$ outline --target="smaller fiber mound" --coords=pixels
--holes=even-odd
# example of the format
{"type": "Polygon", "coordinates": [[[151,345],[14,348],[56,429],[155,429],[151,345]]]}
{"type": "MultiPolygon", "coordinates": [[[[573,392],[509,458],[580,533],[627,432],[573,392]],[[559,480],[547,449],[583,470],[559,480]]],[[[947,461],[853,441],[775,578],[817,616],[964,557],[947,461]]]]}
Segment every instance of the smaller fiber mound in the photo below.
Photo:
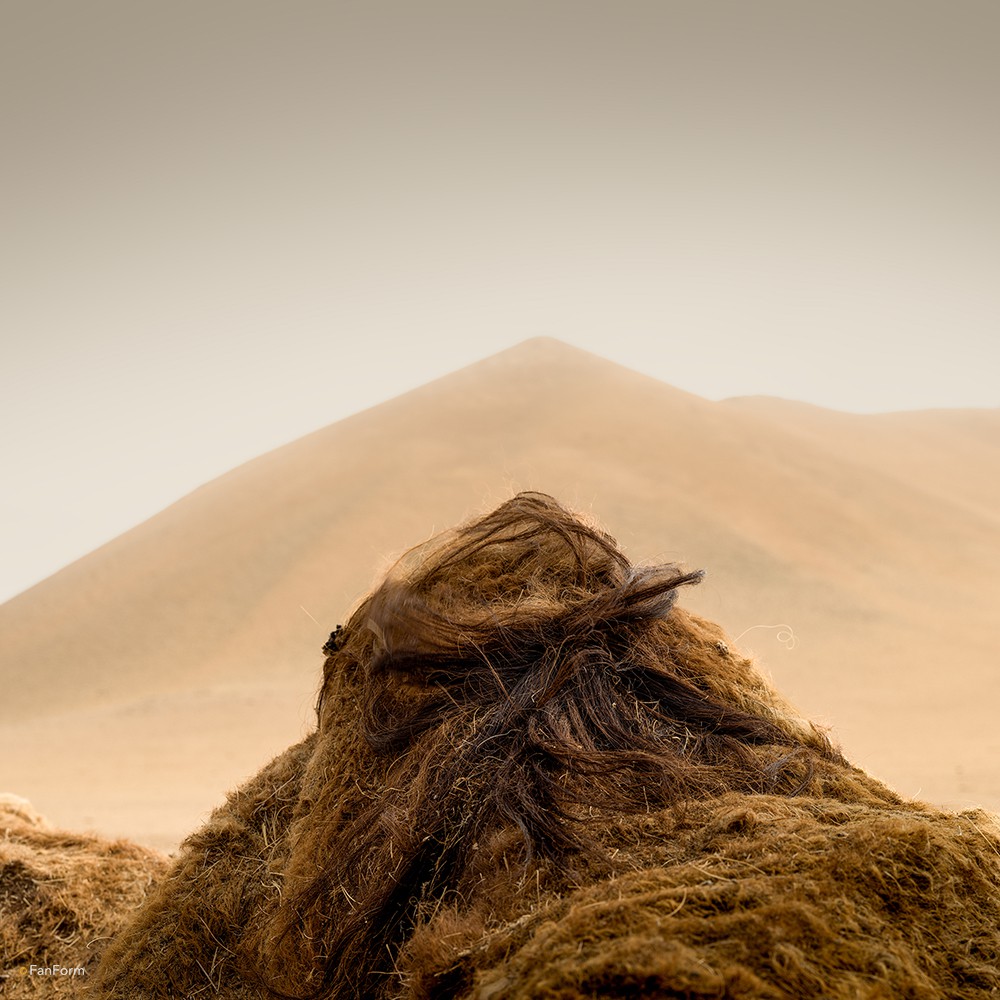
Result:
{"type": "Polygon", "coordinates": [[[108,941],[129,918],[167,868],[169,860],[155,852],[124,841],[110,841],[53,830],[22,798],[0,795],[0,995],[6,998],[75,996],[82,993],[108,941]]]}
{"type": "Polygon", "coordinates": [[[692,804],[680,812],[625,818],[605,835],[619,873],[560,897],[540,892],[527,914],[504,926],[484,928],[479,914],[442,911],[411,938],[401,969],[411,1000],[445,997],[568,1000],[597,997],[786,999],[806,997],[855,998],[972,998],[1000,993],[1000,831],[982,811],[951,815],[909,804],[894,809],[822,799],[732,795],[692,804]]]}

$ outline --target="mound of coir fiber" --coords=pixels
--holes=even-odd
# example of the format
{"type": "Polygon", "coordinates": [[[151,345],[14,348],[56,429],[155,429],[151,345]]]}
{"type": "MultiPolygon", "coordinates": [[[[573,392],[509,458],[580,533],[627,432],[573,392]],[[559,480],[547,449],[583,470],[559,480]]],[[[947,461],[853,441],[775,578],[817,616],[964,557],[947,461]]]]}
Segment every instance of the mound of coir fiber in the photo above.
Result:
{"type": "Polygon", "coordinates": [[[160,854],[123,841],[111,842],[52,829],[23,799],[5,794],[0,797],[0,994],[4,998],[74,996],[84,993],[87,980],[92,978],[105,945],[145,898],[150,887],[168,868],[168,860],[160,854]]]}
{"type": "Polygon", "coordinates": [[[407,554],[328,644],[316,731],[236,792],[186,844],[174,868],[104,955],[97,986],[106,997],[571,998],[594,997],[983,997],[1000,989],[1000,835],[983,813],[949,815],[906,801],[849,764],[816,729],[800,720],[713,625],[673,606],[678,588],[699,578],[671,566],[632,567],[609,537],[540,494],[528,494],[407,554]]]}

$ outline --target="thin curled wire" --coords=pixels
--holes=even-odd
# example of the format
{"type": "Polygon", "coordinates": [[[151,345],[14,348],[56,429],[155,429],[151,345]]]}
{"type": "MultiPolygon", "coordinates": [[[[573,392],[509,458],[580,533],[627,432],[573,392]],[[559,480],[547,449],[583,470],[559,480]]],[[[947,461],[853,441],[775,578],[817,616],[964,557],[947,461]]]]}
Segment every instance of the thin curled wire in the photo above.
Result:
{"type": "Polygon", "coordinates": [[[776,641],[780,643],[788,650],[794,649],[797,644],[797,638],[791,626],[785,623],[773,625],[764,625],[762,624],[751,626],[738,635],[733,641],[736,645],[744,635],[755,629],[774,629],[779,630],[775,637],[776,641]]]}

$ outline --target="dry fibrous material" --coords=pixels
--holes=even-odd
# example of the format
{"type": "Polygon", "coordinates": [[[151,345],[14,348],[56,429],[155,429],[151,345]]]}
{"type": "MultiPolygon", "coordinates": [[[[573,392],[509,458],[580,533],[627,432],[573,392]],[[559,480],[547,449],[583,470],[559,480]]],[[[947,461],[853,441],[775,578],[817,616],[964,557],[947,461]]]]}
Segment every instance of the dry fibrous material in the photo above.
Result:
{"type": "Polygon", "coordinates": [[[316,730],[238,790],[184,845],[176,863],[109,947],[93,984],[99,997],[537,998],[632,997],[984,997],[1000,989],[1000,834],[985,813],[950,815],[901,798],[845,760],[822,732],[799,718],[714,625],[675,606],[678,589],[699,579],[675,566],[634,566],[606,533],[542,494],[521,494],[483,518],[438,536],[404,556],[327,645],[316,730]]]}
{"type": "MultiPolygon", "coordinates": [[[[786,798],[731,794],[691,805],[682,820],[661,814],[623,825],[608,842],[622,843],[620,860],[636,867],[556,899],[544,899],[521,926],[505,925],[450,959],[454,982],[460,972],[464,997],[571,998],[612,996],[774,998],[821,997],[985,997],[1000,989],[997,833],[986,831],[984,815],[946,816],[931,810],[877,807],[808,797],[786,798]]],[[[415,972],[409,996],[440,997],[429,956],[445,967],[450,961],[428,928],[430,955],[422,955],[420,938],[411,943],[410,961],[415,972]]]]}
{"type": "Polygon", "coordinates": [[[84,991],[87,981],[94,976],[104,947],[146,897],[150,888],[169,866],[167,857],[130,843],[72,834],[52,828],[25,800],[8,795],[0,796],[0,976],[0,994],[3,998],[76,996],[84,991]]]}

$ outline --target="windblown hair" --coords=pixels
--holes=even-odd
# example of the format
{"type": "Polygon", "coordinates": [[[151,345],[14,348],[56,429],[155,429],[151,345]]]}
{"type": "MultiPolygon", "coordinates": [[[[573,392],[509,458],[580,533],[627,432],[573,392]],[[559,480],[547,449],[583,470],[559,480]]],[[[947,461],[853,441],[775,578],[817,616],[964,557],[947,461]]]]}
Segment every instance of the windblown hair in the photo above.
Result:
{"type": "Polygon", "coordinates": [[[632,566],[610,536],[540,493],[518,495],[487,516],[434,538],[405,555],[328,643],[316,730],[242,786],[182,847],[182,854],[134,922],[109,946],[95,984],[98,997],[155,1000],[208,993],[232,1000],[331,998],[419,1000],[714,996],[739,998],[920,996],[983,997],[1000,985],[995,929],[1000,921],[1000,836],[980,812],[953,816],[907,801],[848,763],[814,727],[802,721],[713,625],[675,606],[678,591],[701,577],[672,565],[632,566]]]}
{"type": "Polygon", "coordinates": [[[684,572],[674,565],[633,567],[611,538],[541,494],[521,494],[485,517],[408,553],[333,640],[319,703],[320,729],[344,725],[341,712],[327,710],[330,695],[346,683],[358,696],[356,711],[361,736],[378,774],[377,788],[355,813],[338,816],[323,847],[324,864],[283,907],[283,937],[326,929],[319,992],[374,994],[390,970],[393,945],[413,930],[418,911],[457,891],[480,845],[512,829],[520,841],[507,845],[506,861],[599,859],[602,850],[590,831],[601,815],[644,812],[733,790],[793,794],[807,788],[817,760],[844,762],[817,731],[791,723],[765,691],[714,629],[673,608],[679,587],[700,581],[701,572],[684,572]],[[339,911],[344,895],[352,901],[348,915],[339,911]]]}

